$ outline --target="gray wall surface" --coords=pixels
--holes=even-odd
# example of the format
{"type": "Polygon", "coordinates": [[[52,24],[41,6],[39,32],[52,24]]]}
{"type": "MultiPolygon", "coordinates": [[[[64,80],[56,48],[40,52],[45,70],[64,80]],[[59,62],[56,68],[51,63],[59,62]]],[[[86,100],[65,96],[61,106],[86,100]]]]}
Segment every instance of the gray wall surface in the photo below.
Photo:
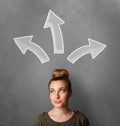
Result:
{"type": "Polygon", "coordinates": [[[0,126],[33,126],[35,118],[44,111],[47,111],[52,108],[49,98],[48,89],[48,82],[51,77],[51,72],[57,68],[63,68],[68,69],[72,83],[73,91],[73,95],[70,100],[70,106],[74,109],[83,112],[89,119],[91,126],[120,126],[120,83],[120,34],[120,4],[119,0],[61,0],[63,1],[57,0],[0,0],[0,126]],[[61,25],[65,48],[64,54],[54,54],[53,49],[53,42],[50,29],[42,29],[49,11],[51,10],[64,20],[65,24],[61,25]],[[83,56],[74,64],[67,61],[66,58],[71,52],[80,47],[88,44],[88,37],[107,45],[107,48],[93,60],[90,54],[83,56]],[[49,62],[42,64],[36,56],[29,49],[24,56],[13,40],[14,37],[28,36],[33,35],[34,36],[32,41],[42,47],[48,55],[50,59],[49,62]]]}

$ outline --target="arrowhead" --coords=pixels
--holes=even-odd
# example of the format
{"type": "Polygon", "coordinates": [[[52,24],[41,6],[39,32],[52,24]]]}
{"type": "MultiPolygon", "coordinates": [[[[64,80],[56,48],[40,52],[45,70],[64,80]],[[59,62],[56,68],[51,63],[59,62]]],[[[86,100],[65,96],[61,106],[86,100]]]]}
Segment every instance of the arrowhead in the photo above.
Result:
{"type": "Polygon", "coordinates": [[[14,40],[17,45],[23,54],[25,54],[28,48],[28,45],[31,41],[33,37],[34,36],[26,36],[22,37],[14,38],[14,40]]]}
{"type": "Polygon", "coordinates": [[[101,43],[94,40],[88,38],[90,48],[91,54],[93,59],[97,57],[96,56],[100,54],[106,47],[107,45],[101,43]]]}
{"type": "Polygon", "coordinates": [[[53,11],[49,10],[47,18],[43,27],[46,28],[50,27],[54,25],[59,25],[57,24],[61,25],[65,23],[61,18],[56,15],[53,11]]]}

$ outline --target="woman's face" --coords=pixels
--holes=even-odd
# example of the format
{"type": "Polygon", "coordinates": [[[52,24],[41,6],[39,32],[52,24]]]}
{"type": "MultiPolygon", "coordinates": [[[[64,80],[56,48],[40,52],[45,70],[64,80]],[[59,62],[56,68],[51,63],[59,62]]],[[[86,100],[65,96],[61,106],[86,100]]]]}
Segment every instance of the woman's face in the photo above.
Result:
{"type": "Polygon", "coordinates": [[[54,107],[60,108],[67,107],[68,106],[68,102],[69,98],[71,95],[71,91],[69,90],[68,89],[66,82],[62,80],[56,80],[58,81],[53,81],[51,82],[49,87],[50,97],[51,103],[52,103],[54,107]]]}

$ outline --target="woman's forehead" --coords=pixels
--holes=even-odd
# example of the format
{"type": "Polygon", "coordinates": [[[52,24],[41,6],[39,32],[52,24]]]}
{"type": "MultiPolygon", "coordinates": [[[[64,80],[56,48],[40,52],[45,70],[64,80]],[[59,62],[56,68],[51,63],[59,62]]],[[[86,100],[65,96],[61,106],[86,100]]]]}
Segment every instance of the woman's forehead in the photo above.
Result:
{"type": "Polygon", "coordinates": [[[66,88],[67,85],[66,85],[65,81],[61,80],[56,80],[58,81],[52,81],[50,85],[50,88],[62,88],[60,87],[65,88],[66,88]]]}

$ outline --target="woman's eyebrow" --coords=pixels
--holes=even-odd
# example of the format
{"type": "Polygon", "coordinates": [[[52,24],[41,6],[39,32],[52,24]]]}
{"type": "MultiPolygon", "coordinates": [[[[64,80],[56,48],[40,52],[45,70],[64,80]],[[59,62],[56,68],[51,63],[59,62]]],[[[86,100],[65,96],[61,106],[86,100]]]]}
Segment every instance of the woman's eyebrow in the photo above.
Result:
{"type": "Polygon", "coordinates": [[[60,87],[62,88],[59,88],[59,90],[63,89],[66,90],[68,88],[64,87],[60,87]]]}
{"type": "Polygon", "coordinates": [[[54,88],[50,88],[50,90],[54,90],[54,88]]]}
{"type": "MultiPolygon", "coordinates": [[[[64,87],[60,87],[58,90],[64,89],[65,90],[68,88],[64,87]]],[[[49,90],[56,90],[54,88],[50,88],[49,90]]]]}
{"type": "Polygon", "coordinates": [[[65,87],[61,87],[58,89],[65,89],[65,87]]]}

